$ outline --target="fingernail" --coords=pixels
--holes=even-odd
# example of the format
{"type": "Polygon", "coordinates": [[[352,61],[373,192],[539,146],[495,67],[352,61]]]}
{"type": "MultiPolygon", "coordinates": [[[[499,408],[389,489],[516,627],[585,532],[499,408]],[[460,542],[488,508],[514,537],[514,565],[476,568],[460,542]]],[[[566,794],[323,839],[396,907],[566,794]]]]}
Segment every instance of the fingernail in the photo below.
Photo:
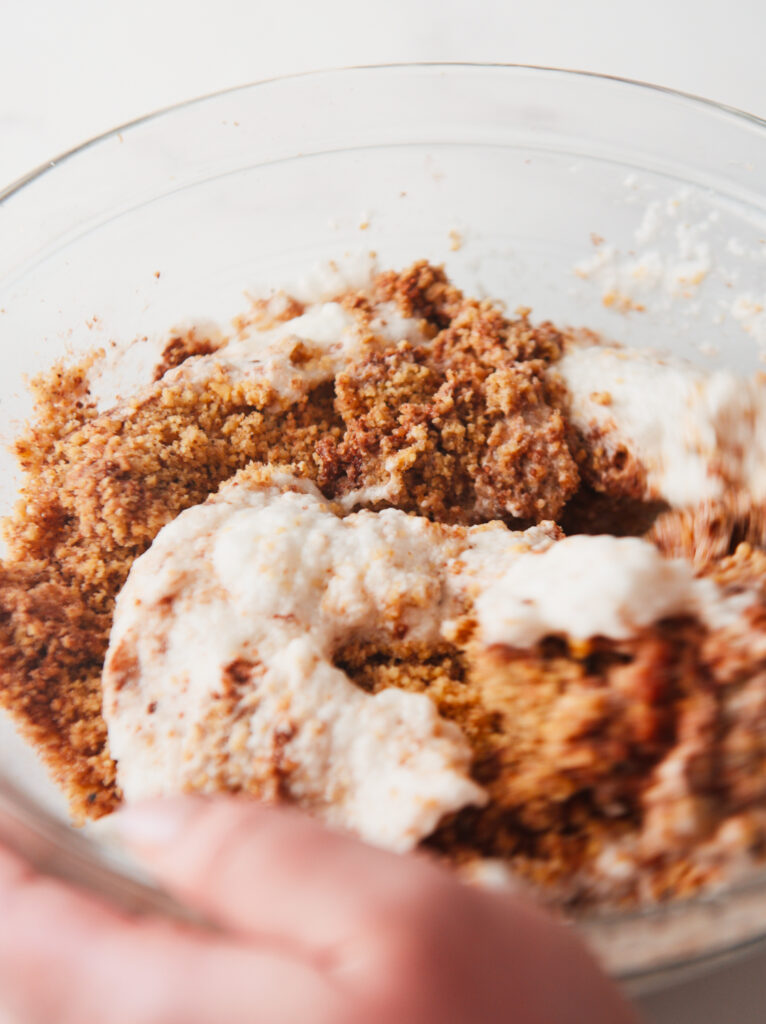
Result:
{"type": "Polygon", "coordinates": [[[199,801],[189,798],[175,797],[141,803],[124,805],[110,817],[109,822],[120,838],[129,845],[141,848],[159,848],[169,846],[179,840],[188,828],[193,818],[199,814],[199,801]]]}

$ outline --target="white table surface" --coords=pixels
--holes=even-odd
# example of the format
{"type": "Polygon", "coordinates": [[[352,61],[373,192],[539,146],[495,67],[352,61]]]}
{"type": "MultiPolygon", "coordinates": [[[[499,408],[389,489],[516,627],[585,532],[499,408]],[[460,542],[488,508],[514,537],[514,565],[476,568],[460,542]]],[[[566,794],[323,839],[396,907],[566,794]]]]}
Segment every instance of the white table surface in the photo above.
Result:
{"type": "MultiPolygon", "coordinates": [[[[472,0],[390,0],[376,5],[359,0],[200,0],[132,0],[128,5],[99,0],[0,0],[0,187],[73,145],[137,116],[187,98],[273,75],[331,66],[413,60],[502,61],[554,65],[631,77],[696,93],[766,117],[765,0],[644,0],[640,3],[610,0],[472,0]]],[[[766,958],[762,956],[641,1001],[646,1020],[659,1024],[759,1024],[766,1020],[766,958]]]]}

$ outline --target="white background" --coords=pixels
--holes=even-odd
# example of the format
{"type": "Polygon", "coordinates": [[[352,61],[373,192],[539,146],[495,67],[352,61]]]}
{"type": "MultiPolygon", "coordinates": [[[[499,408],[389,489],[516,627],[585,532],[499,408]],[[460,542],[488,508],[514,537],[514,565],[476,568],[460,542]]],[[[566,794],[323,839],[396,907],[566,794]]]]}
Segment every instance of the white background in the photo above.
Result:
{"type": "MultiPolygon", "coordinates": [[[[498,0],[387,0],[375,4],[359,0],[229,0],[134,0],[120,4],[99,0],[0,0],[0,188],[36,165],[117,124],[183,99],[273,75],[332,66],[411,60],[495,61],[546,64],[631,77],[703,95],[766,117],[766,2],[761,0],[642,0],[630,4],[624,0],[498,0]]],[[[646,1019],[662,1024],[761,1024],[766,1018],[766,962],[766,958],[717,973],[643,1002],[646,1019]]]]}
{"type": "Polygon", "coordinates": [[[764,72],[765,5],[762,0],[639,0],[445,0],[257,0],[134,0],[120,4],[102,0],[0,0],[0,183],[7,182],[73,144],[147,112],[196,95],[277,74],[340,65],[411,60],[473,60],[548,64],[632,77],[696,93],[766,116],[766,76],[764,72]]]}

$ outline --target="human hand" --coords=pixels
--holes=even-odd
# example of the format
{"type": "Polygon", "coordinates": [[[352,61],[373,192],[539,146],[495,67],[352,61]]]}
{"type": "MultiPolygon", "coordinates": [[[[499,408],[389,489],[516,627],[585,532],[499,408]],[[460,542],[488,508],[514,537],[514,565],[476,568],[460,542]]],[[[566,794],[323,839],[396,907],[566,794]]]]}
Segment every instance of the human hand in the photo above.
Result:
{"type": "Polygon", "coordinates": [[[635,1018],[573,934],[533,906],[513,897],[471,889],[422,856],[399,857],[327,830],[301,814],[229,798],[181,798],[127,809],[114,816],[120,831],[166,888],[220,924],[220,933],[186,927],[155,917],[128,917],[87,894],[32,871],[12,855],[0,849],[0,1009],[20,1024],[363,1024],[635,1024],[635,1018]]]}

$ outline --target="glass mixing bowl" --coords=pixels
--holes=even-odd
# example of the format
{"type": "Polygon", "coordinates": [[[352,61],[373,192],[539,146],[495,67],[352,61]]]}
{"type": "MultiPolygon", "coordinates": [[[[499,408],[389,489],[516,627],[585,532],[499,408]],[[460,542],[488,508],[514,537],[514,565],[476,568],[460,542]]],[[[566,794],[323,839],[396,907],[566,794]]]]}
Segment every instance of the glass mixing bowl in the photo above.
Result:
{"type": "MultiPolygon", "coordinates": [[[[4,360],[0,392],[0,434],[9,441],[31,409],[23,379],[65,353],[166,329],[190,319],[226,319],[244,307],[243,294],[294,280],[320,262],[374,249],[382,266],[402,266],[421,256],[443,263],[465,290],[533,308],[535,317],[591,327],[624,342],[666,348],[706,364],[757,369],[765,347],[766,125],[755,118],[678,93],[591,75],[517,66],[424,65],[360,68],[277,79],[190,102],[110,132],[27,176],[0,195],[0,341],[4,360]]],[[[640,913],[583,917],[579,924],[609,969],[635,987],[648,988],[766,942],[766,880],[755,877],[737,888],[640,913]]],[[[0,834],[43,867],[132,907],[188,917],[187,911],[151,888],[96,829],[77,832],[67,824],[66,809],[31,752],[3,722],[0,761],[0,834]]],[[[18,481],[12,458],[4,450],[0,458],[0,512],[10,508],[18,481]]]]}

